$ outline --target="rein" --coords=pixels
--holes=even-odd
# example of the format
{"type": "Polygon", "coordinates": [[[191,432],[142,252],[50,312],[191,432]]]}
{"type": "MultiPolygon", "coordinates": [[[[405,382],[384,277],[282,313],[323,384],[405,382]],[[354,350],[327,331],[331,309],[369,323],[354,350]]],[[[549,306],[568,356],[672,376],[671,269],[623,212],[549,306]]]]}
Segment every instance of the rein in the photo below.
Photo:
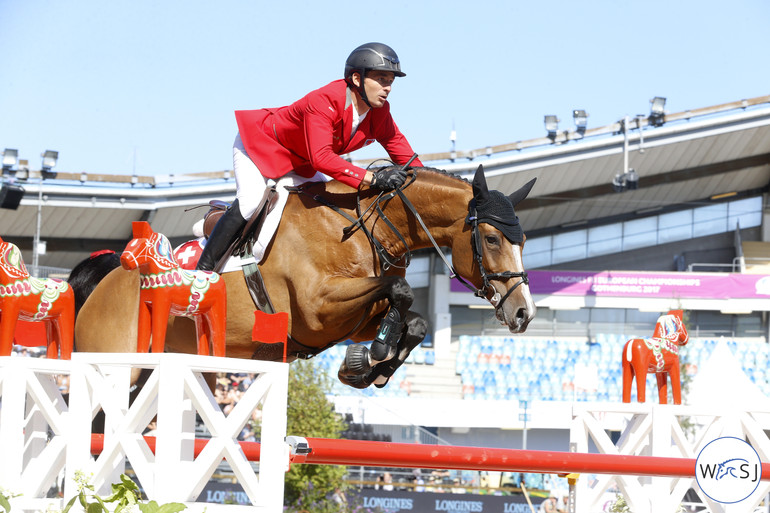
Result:
{"type": "Polygon", "coordinates": [[[456,270],[446,257],[414,206],[402,191],[416,181],[417,174],[415,170],[408,181],[403,185],[388,193],[380,192],[374,201],[362,212],[360,200],[360,190],[356,197],[356,213],[358,217],[354,218],[318,194],[310,195],[302,186],[289,189],[293,192],[300,192],[309,196],[315,201],[334,210],[352,223],[343,229],[343,233],[346,237],[357,229],[361,229],[374,248],[379,258],[381,271],[385,272],[392,267],[406,269],[411,261],[411,251],[404,237],[392,223],[382,209],[381,204],[398,196],[420,225],[446,267],[450,272],[450,279],[455,278],[477,297],[486,298],[491,287],[490,280],[508,280],[514,277],[521,279],[502,296],[497,291],[489,301],[495,307],[503,303],[520,285],[529,283],[527,271],[518,272],[506,271],[498,273],[488,273],[483,264],[483,253],[475,200],[470,201],[466,223],[471,224],[471,240],[473,256],[478,265],[483,282],[482,287],[478,289],[458,274],[456,270]],[[382,244],[366,226],[364,220],[373,208],[378,216],[402,242],[406,250],[403,256],[396,258],[389,254],[382,244]]]}

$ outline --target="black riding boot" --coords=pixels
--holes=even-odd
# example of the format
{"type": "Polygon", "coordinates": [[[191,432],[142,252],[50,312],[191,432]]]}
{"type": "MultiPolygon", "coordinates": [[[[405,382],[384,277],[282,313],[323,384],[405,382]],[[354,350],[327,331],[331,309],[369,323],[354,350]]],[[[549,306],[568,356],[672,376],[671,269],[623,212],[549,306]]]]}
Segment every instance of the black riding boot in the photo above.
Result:
{"type": "Polygon", "coordinates": [[[224,255],[228,248],[241,233],[247,222],[242,216],[239,207],[238,198],[232,204],[225,212],[216,224],[209,237],[195,269],[213,271],[220,258],[224,255]]]}

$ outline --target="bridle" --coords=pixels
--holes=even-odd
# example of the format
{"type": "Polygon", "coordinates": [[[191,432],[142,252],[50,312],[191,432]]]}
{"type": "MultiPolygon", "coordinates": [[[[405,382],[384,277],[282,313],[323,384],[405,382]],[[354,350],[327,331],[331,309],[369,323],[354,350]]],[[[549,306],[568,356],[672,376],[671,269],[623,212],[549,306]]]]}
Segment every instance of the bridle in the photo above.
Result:
{"type": "MultiPolygon", "coordinates": [[[[473,257],[478,265],[483,284],[481,288],[477,288],[459,275],[454,267],[448,260],[428,229],[415,207],[402,191],[408,187],[417,179],[417,171],[413,169],[410,178],[405,184],[387,193],[381,191],[376,199],[362,212],[359,193],[356,197],[356,213],[358,218],[354,219],[335,206],[328,203],[319,196],[315,196],[316,201],[322,202],[350,220],[352,224],[343,229],[343,233],[346,237],[356,229],[362,229],[379,257],[381,271],[385,272],[392,267],[406,269],[411,261],[411,251],[404,237],[388,218],[381,205],[398,196],[420,225],[443,262],[450,272],[450,279],[455,278],[478,297],[486,298],[491,289],[496,291],[489,301],[495,308],[504,303],[507,299],[520,285],[529,283],[527,271],[507,271],[489,274],[483,264],[483,251],[479,224],[485,222],[477,216],[476,203],[475,199],[470,202],[468,214],[465,221],[471,226],[471,241],[473,257]],[[373,208],[378,216],[399,239],[405,247],[405,254],[397,258],[389,254],[382,244],[366,226],[363,220],[373,208]],[[502,296],[494,288],[490,282],[494,280],[506,281],[513,278],[519,278],[519,281],[502,296]]],[[[408,166],[415,156],[403,167],[408,166]]]]}
{"type": "MultiPolygon", "coordinates": [[[[505,295],[501,297],[499,292],[495,291],[494,296],[488,300],[495,308],[504,303],[513,291],[523,284],[529,285],[528,274],[526,271],[517,272],[511,271],[505,271],[497,273],[488,273],[483,265],[483,251],[481,243],[481,234],[479,229],[479,225],[483,220],[480,221],[477,214],[475,198],[469,204],[469,212],[465,222],[471,225],[471,241],[474,259],[476,260],[483,282],[482,288],[475,290],[474,296],[486,298],[490,288],[495,289],[491,285],[490,280],[499,280],[506,281],[513,278],[519,278],[519,280],[514,286],[509,288],[505,295]]],[[[473,286],[469,284],[461,277],[457,276],[460,282],[471,290],[473,290],[473,286]]],[[[449,269],[456,275],[454,268],[449,269]]]]}

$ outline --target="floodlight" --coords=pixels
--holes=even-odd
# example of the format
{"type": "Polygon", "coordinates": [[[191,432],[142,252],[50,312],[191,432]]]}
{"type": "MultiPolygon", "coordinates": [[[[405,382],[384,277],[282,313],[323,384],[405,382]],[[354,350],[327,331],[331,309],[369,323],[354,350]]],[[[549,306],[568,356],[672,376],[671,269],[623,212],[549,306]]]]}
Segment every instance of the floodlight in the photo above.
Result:
{"type": "Polygon", "coordinates": [[[615,175],[612,181],[612,187],[614,192],[623,192],[626,186],[625,173],[619,173],[615,175]]]}
{"type": "Polygon", "coordinates": [[[2,170],[4,174],[7,172],[12,172],[12,168],[17,165],[18,159],[18,150],[6,148],[3,153],[2,164],[2,170]]]}
{"type": "Polygon", "coordinates": [[[628,190],[634,190],[638,189],[639,176],[634,169],[630,169],[625,175],[626,186],[628,190]]]}
{"type": "Polygon", "coordinates": [[[544,118],[544,125],[550,139],[555,139],[558,130],[558,126],[559,120],[557,116],[553,115],[545,115],[544,118]]]}
{"type": "Polygon", "coordinates": [[[43,175],[56,175],[51,170],[56,165],[58,158],[58,151],[47,150],[40,156],[43,158],[42,163],[42,171],[43,175]]]}
{"type": "Polygon", "coordinates": [[[588,115],[585,110],[580,109],[574,109],[573,112],[573,117],[577,130],[581,135],[584,134],[587,126],[587,119],[588,115]]]}
{"type": "Polygon", "coordinates": [[[6,148],[3,153],[2,164],[2,175],[9,174],[13,175],[17,172],[13,168],[17,165],[18,161],[18,150],[14,149],[6,148]]]}
{"type": "Polygon", "coordinates": [[[666,101],[666,97],[657,97],[657,96],[650,100],[651,106],[650,114],[648,119],[651,125],[656,126],[662,126],[665,121],[665,112],[664,110],[666,101]]]}

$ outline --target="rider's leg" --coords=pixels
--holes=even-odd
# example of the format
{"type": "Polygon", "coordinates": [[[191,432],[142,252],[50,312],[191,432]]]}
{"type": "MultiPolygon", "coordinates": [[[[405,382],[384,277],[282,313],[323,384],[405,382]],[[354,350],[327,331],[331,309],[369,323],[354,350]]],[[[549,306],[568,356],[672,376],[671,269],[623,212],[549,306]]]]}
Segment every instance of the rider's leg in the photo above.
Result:
{"type": "Polygon", "coordinates": [[[232,205],[218,221],[208,239],[196,269],[213,270],[217,262],[227,250],[231,243],[238,237],[245,226],[247,221],[255,212],[263,196],[266,187],[265,180],[256,166],[246,153],[239,135],[237,135],[233,146],[233,164],[237,190],[236,199],[232,205]]]}
{"type": "Polygon", "coordinates": [[[221,257],[225,254],[230,245],[241,233],[246,224],[247,220],[243,218],[239,205],[239,201],[237,198],[233,203],[219,219],[207,241],[197,265],[195,269],[202,270],[212,271],[221,257]]]}

